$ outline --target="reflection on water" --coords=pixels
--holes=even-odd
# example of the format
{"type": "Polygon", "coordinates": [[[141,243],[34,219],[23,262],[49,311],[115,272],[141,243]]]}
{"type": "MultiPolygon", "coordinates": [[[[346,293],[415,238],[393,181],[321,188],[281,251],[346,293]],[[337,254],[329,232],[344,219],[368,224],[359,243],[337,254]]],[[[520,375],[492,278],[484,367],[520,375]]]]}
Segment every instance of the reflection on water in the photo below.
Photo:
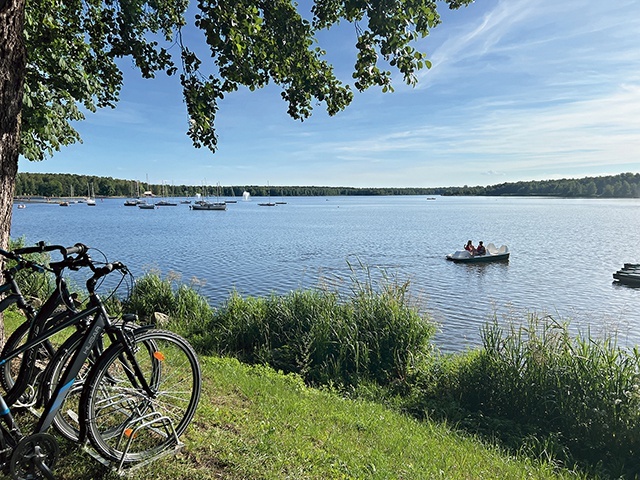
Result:
{"type": "Polygon", "coordinates": [[[348,265],[365,264],[375,278],[383,273],[402,282],[410,280],[412,297],[442,325],[436,341],[443,350],[459,349],[479,343],[479,326],[495,314],[500,318],[521,318],[528,312],[545,312],[571,321],[576,328],[590,327],[592,332],[615,328],[623,342],[640,342],[640,326],[635,319],[640,308],[640,290],[612,285],[612,274],[626,262],[640,263],[635,235],[640,225],[640,200],[579,200],[531,198],[440,198],[428,202],[425,197],[307,197],[287,199],[288,204],[262,209],[257,198],[229,205],[227,211],[192,211],[185,205],[147,210],[123,206],[123,200],[106,200],[91,208],[81,204],[65,207],[30,204],[24,209],[14,209],[12,236],[63,244],[85,243],[103,250],[110,260],[122,260],[138,275],[151,268],[178,273],[186,283],[194,277],[205,283],[198,288],[215,304],[222,302],[233,288],[246,295],[263,295],[320,285],[349,290],[352,273],[348,265]],[[509,263],[483,264],[455,264],[444,259],[446,254],[461,248],[468,239],[508,245],[512,253],[509,263]]]}

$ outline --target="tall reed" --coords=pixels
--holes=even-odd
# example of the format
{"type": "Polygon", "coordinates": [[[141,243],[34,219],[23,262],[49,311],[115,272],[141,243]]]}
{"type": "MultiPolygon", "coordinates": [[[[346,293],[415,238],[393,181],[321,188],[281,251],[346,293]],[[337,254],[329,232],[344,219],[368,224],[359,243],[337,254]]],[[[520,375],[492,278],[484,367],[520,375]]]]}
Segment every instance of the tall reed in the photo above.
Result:
{"type": "Polygon", "coordinates": [[[529,315],[525,324],[500,324],[497,320],[486,324],[481,331],[483,348],[457,357],[438,373],[420,373],[435,382],[421,389],[424,412],[438,405],[448,409],[449,416],[456,408],[463,409],[455,414],[462,424],[480,429],[494,428],[493,432],[517,449],[525,445],[539,455],[551,456],[569,465],[578,463],[608,475],[640,474],[640,463],[636,454],[640,449],[640,350],[620,348],[614,334],[594,339],[589,333],[572,335],[567,324],[548,316],[529,315]],[[449,405],[442,405],[442,397],[449,399],[449,405]]]}
{"type": "Polygon", "coordinates": [[[209,325],[205,328],[198,344],[202,350],[228,355],[234,355],[248,363],[266,363],[280,370],[299,373],[311,384],[325,384],[354,385],[364,380],[388,384],[405,378],[410,367],[431,352],[430,340],[436,329],[430,319],[419,314],[407,295],[407,285],[384,280],[375,286],[371,279],[365,281],[353,280],[351,293],[347,295],[325,289],[297,290],[282,296],[271,295],[265,298],[241,297],[235,292],[214,314],[209,325]]]}

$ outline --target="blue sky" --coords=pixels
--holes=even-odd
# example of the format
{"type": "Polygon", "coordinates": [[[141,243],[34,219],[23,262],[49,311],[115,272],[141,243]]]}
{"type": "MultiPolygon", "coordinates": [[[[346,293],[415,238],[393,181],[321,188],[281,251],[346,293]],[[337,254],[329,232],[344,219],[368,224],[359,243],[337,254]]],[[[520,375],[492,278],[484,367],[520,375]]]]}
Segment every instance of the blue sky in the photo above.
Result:
{"type": "MultiPolygon", "coordinates": [[[[102,109],[77,125],[84,143],[68,147],[41,163],[20,160],[20,171],[86,174],[172,184],[275,185],[312,185],[385,187],[488,185],[505,182],[605,175],[640,171],[640,1],[597,2],[592,0],[481,0],[459,11],[442,10],[443,23],[419,44],[433,63],[432,69],[421,71],[418,87],[406,87],[398,75],[393,94],[374,89],[358,94],[346,110],[331,118],[320,107],[303,123],[286,116],[286,106],[273,86],[256,92],[238,91],[222,100],[216,124],[220,148],[215,155],[204,149],[194,149],[185,133],[188,121],[177,80],[162,74],[155,80],[142,80],[130,64],[124,61],[125,83],[117,109],[102,109]]],[[[355,31],[352,26],[342,25],[318,37],[341,79],[349,82],[354,56],[355,31]]]]}

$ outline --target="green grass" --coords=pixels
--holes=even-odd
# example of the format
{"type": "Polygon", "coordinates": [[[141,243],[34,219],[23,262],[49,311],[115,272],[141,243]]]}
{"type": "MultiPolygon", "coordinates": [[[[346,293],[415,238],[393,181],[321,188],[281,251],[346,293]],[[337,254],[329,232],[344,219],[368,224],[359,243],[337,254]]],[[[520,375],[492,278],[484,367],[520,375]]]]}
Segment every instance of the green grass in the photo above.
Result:
{"type": "MultiPolygon", "coordinates": [[[[469,436],[458,433],[445,425],[418,421],[371,402],[345,399],[339,395],[307,387],[298,376],[277,373],[268,367],[244,365],[233,359],[202,357],[204,383],[203,394],[196,417],[184,437],[185,447],[178,455],[165,458],[133,472],[135,478],[185,480],[212,479],[451,479],[548,479],[581,478],[569,472],[557,471],[549,464],[542,464],[508,455],[469,436]]],[[[67,445],[55,473],[59,479],[104,479],[119,478],[77,449],[67,445]]]]}

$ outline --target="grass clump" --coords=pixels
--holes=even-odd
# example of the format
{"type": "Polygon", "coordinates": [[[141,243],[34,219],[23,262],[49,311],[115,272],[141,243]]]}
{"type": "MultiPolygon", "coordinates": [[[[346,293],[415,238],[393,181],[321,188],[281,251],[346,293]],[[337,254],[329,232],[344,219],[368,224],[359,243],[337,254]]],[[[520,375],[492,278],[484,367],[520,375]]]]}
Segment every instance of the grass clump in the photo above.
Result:
{"type": "Polygon", "coordinates": [[[365,381],[373,381],[385,385],[400,381],[407,376],[411,366],[428,355],[431,349],[430,341],[436,327],[406,303],[404,289],[391,287],[379,294],[363,291],[347,299],[334,292],[312,290],[291,292],[283,296],[272,295],[266,298],[243,298],[235,293],[218,309],[198,339],[200,349],[225,355],[233,355],[248,363],[264,363],[285,372],[294,372],[302,375],[307,382],[315,385],[330,384],[349,386],[365,381]]]}
{"type": "Polygon", "coordinates": [[[143,323],[152,323],[157,322],[156,314],[159,313],[168,316],[168,325],[162,325],[183,334],[189,334],[210,321],[213,311],[206,298],[199,294],[193,283],[189,285],[181,283],[179,277],[171,274],[163,279],[158,271],[151,271],[137,279],[129,295],[122,303],[122,310],[128,312],[137,314],[143,323]]]}

